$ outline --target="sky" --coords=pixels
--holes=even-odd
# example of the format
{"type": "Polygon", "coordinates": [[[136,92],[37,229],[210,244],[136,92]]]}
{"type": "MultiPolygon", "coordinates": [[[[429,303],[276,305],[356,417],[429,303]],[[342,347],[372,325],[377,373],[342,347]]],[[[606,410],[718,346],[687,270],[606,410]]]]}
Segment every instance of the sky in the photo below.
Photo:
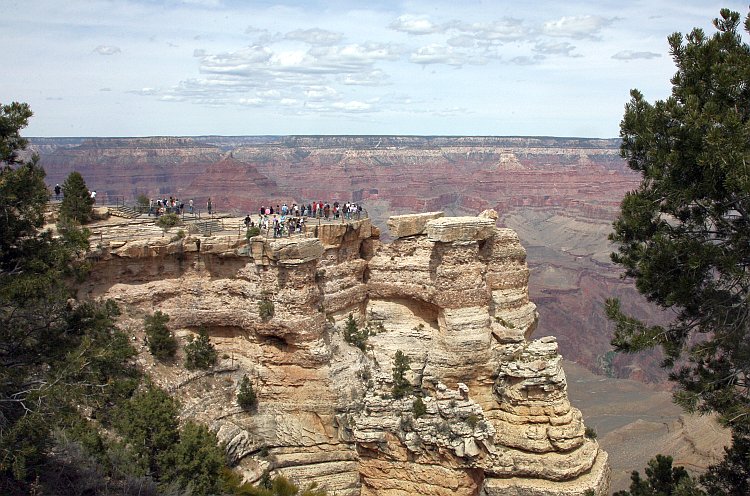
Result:
{"type": "Polygon", "coordinates": [[[748,1],[675,0],[589,1],[531,0],[372,0],[367,2],[302,0],[0,0],[1,64],[4,69],[0,89],[0,103],[29,102],[34,113],[24,136],[294,135],[361,134],[618,137],[621,117],[632,87],[641,90],[649,101],[667,97],[675,70],[666,39],[673,31],[687,33],[697,26],[713,34],[712,22],[723,6],[747,15],[748,1]]]}

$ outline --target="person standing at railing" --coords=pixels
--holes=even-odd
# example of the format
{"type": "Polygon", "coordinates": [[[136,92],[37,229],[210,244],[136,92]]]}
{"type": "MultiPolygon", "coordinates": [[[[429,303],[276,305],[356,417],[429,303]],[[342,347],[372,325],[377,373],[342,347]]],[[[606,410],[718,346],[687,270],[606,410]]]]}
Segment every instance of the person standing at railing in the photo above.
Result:
{"type": "Polygon", "coordinates": [[[213,215],[212,214],[213,207],[211,199],[209,196],[207,203],[207,210],[209,215],[213,215]]]}

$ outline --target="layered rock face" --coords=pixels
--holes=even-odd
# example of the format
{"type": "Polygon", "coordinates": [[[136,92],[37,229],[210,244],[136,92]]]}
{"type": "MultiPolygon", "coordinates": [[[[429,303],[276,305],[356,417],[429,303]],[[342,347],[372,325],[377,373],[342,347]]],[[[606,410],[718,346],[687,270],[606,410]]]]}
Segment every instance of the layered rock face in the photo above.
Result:
{"type": "Polygon", "coordinates": [[[177,364],[155,363],[143,346],[139,359],[161,385],[180,398],[184,417],[205,421],[226,444],[229,455],[248,480],[257,480],[265,470],[286,475],[304,485],[314,482],[336,495],[583,495],[588,489],[607,495],[609,478],[606,454],[585,434],[580,412],[570,405],[555,338],[528,340],[537,323],[536,306],[528,300],[526,253],[513,230],[497,228],[491,214],[480,217],[445,217],[438,211],[428,216],[399,216],[390,220],[393,243],[382,243],[369,220],[314,226],[311,235],[284,239],[251,238],[249,242],[234,235],[201,238],[199,248],[195,238],[144,237],[139,241],[103,241],[90,258],[95,262],[90,280],[81,290],[93,297],[113,297],[124,310],[122,326],[140,340],[143,316],[157,310],[170,314],[170,326],[182,340],[202,327],[207,330],[221,357],[213,371],[190,373],[177,364]],[[246,412],[236,405],[236,393],[243,374],[250,378],[260,398],[257,412],[246,412]],[[394,392],[394,360],[399,351],[408,358],[407,391],[402,397],[394,392]],[[363,351],[343,339],[349,315],[367,339],[363,351]]]}
{"type": "Polygon", "coordinates": [[[538,333],[557,335],[563,355],[600,373],[651,381],[660,381],[660,359],[621,355],[609,361],[610,339],[602,302],[611,295],[620,297],[628,311],[643,318],[654,316],[651,309],[609,261],[610,246],[606,238],[624,192],[635,188],[639,180],[619,156],[619,140],[535,137],[290,136],[225,137],[211,136],[187,138],[33,138],[33,148],[40,153],[50,186],[62,182],[71,170],[78,170],[103,201],[124,197],[172,195],[204,207],[209,196],[218,211],[254,212],[262,205],[305,201],[354,200],[365,205],[375,225],[385,228],[386,218],[397,213],[442,210],[456,216],[493,207],[500,215],[499,223],[517,231],[530,253],[532,295],[542,317],[538,333]]]}

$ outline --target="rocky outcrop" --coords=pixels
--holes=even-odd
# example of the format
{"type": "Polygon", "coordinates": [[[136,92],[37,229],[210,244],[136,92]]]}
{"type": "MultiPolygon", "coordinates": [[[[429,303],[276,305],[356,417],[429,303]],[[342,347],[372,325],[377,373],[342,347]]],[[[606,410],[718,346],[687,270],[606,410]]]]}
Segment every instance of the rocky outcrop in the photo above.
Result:
{"type": "Polygon", "coordinates": [[[184,200],[192,199],[203,209],[209,196],[219,211],[256,212],[260,205],[318,201],[353,200],[364,205],[385,237],[401,237],[407,234],[389,234],[385,224],[391,214],[443,210],[457,216],[492,208],[500,215],[499,224],[516,229],[531,255],[533,297],[543,318],[538,333],[557,335],[563,355],[601,373],[658,381],[660,357],[619,356],[605,368],[610,339],[602,303],[607,297],[616,296],[639,316],[653,320],[654,313],[608,259],[612,248],[606,238],[624,193],[638,186],[638,175],[629,170],[619,153],[619,140],[536,137],[304,136],[189,137],[185,138],[32,138],[33,150],[40,153],[49,184],[62,183],[72,169],[81,172],[90,188],[98,190],[100,201],[134,200],[139,195],[174,195],[184,200]],[[585,327],[592,330],[584,335],[579,330],[585,327]]]}
{"type": "Polygon", "coordinates": [[[226,444],[228,454],[249,481],[257,480],[263,472],[282,473],[303,484],[315,483],[338,495],[445,495],[452,494],[583,495],[588,489],[606,495],[609,479],[605,453],[585,434],[580,412],[570,405],[555,339],[528,340],[537,323],[536,307],[528,298],[528,270],[525,251],[513,230],[495,227],[491,216],[454,218],[431,213],[431,218],[393,220],[398,237],[391,243],[382,243],[368,220],[312,226],[308,235],[280,239],[242,238],[235,234],[200,238],[200,251],[194,237],[144,237],[138,241],[104,241],[91,256],[93,271],[84,291],[94,297],[112,297],[124,307],[122,327],[142,340],[142,316],[158,309],[171,315],[170,326],[182,340],[201,327],[206,328],[221,357],[214,370],[192,374],[178,365],[154,362],[144,347],[138,358],[162,386],[180,398],[185,418],[195,418],[208,424],[226,444]],[[259,396],[258,411],[246,412],[237,406],[235,396],[242,376],[249,376],[259,396]],[[399,351],[409,359],[404,375],[409,385],[403,396],[394,392],[394,360],[399,351]],[[344,338],[350,315],[362,340],[360,349],[344,338]]]}

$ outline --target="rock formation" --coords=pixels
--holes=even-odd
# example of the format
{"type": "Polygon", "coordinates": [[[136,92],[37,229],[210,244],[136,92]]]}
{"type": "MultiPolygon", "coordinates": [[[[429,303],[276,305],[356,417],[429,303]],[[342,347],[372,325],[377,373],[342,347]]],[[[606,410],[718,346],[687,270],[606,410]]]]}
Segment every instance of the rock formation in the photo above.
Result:
{"type": "Polygon", "coordinates": [[[528,298],[526,253],[513,230],[496,227],[490,211],[479,217],[444,217],[441,213],[390,218],[392,243],[383,243],[369,220],[311,226],[310,235],[272,240],[259,236],[248,241],[234,233],[202,237],[168,237],[154,231],[118,239],[101,226],[99,247],[89,255],[94,265],[89,281],[80,289],[89,296],[114,298],[123,308],[122,326],[142,342],[142,316],[158,310],[170,314],[170,326],[182,340],[204,327],[221,356],[218,365],[208,372],[189,372],[178,364],[157,363],[142,346],[139,360],[160,385],[181,399],[183,417],[204,421],[226,444],[227,453],[248,480],[257,480],[265,470],[281,473],[302,484],[315,482],[335,495],[582,495],[589,489],[607,495],[609,480],[608,456],[585,434],[580,412],[570,405],[555,338],[528,340],[537,323],[536,307],[528,298]],[[236,403],[236,392],[245,373],[251,380],[260,400],[256,412],[243,411],[236,403]],[[394,394],[394,358],[400,350],[408,359],[408,389],[404,397],[394,394]],[[367,339],[364,351],[345,341],[343,330],[350,316],[367,339]]]}
{"type": "Polygon", "coordinates": [[[619,355],[609,362],[610,338],[603,307],[604,298],[618,295],[631,313],[649,318],[654,314],[630,283],[619,278],[621,271],[610,263],[607,235],[623,194],[638,185],[638,176],[629,170],[619,155],[619,140],[536,137],[291,136],[254,136],[234,137],[209,136],[186,138],[39,138],[31,140],[47,172],[49,184],[62,183],[71,170],[81,171],[89,186],[98,191],[100,200],[175,195],[184,200],[192,198],[203,208],[209,195],[218,211],[256,212],[259,206],[294,201],[361,200],[376,225],[385,229],[387,217],[397,213],[442,210],[453,216],[494,208],[500,215],[499,224],[516,230],[530,254],[532,296],[542,317],[537,335],[555,334],[563,355],[597,372],[652,381],[662,379],[658,357],[619,355]]]}

